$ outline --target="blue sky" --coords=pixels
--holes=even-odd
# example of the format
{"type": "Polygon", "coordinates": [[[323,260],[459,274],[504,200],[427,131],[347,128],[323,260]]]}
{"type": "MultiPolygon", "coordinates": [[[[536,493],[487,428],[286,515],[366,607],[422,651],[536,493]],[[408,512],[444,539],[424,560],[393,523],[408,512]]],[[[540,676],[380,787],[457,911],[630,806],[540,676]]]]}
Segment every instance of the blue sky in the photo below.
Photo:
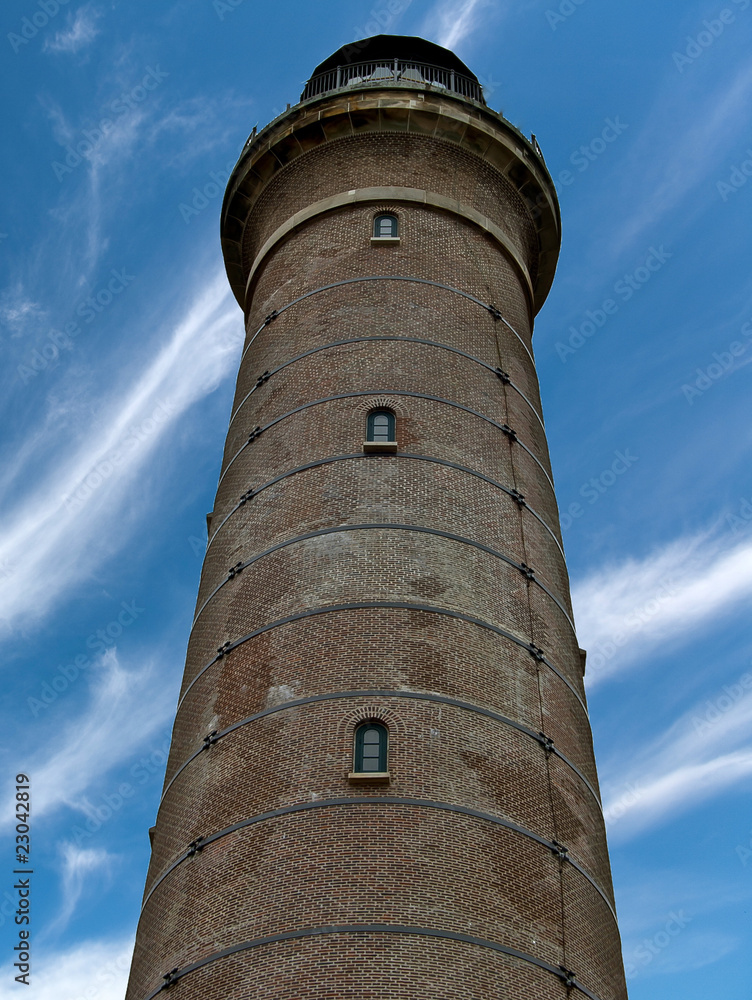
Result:
{"type": "MultiPolygon", "coordinates": [[[[560,194],[564,235],[557,279],[536,325],[535,346],[581,643],[589,652],[589,697],[632,1000],[752,999],[749,970],[752,887],[752,634],[752,483],[750,473],[752,134],[752,0],[632,0],[372,0],[318,4],[196,0],[7,0],[0,13],[4,102],[0,210],[1,438],[0,639],[4,663],[2,781],[10,803],[17,771],[32,774],[34,883],[33,1000],[119,1000],[123,995],[165,759],[243,333],[242,317],[224,278],[217,230],[223,185],[248,133],[296,101],[313,67],[342,44],[379,31],[420,35],[454,48],[482,80],[489,104],[539,141],[560,194]]],[[[12,824],[6,808],[3,889],[0,893],[0,1000],[20,994],[11,970],[12,824]]]]}

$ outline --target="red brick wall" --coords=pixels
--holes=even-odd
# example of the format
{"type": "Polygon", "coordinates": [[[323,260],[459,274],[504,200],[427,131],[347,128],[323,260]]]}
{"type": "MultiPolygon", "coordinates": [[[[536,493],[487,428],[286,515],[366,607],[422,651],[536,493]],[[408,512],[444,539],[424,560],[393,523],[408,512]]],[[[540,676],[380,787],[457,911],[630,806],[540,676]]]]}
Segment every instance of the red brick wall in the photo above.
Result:
{"type": "MultiPolygon", "coordinates": [[[[518,270],[496,242],[473,223],[449,211],[397,202],[343,206],[308,220],[274,245],[256,271],[247,317],[250,347],[243,356],[201,582],[127,999],[145,1000],[171,968],[180,970],[168,992],[178,1000],[330,998],[506,998],[626,997],[606,845],[571,606],[531,345],[531,305],[518,270]],[[382,720],[390,737],[388,784],[350,782],[354,728],[368,717],[382,720]],[[366,415],[384,404],[397,413],[397,454],[363,454],[366,415]],[[399,245],[371,244],[372,217],[380,208],[396,211],[402,232],[399,245]],[[392,275],[438,282],[451,288],[405,281],[356,281],[288,302],[335,281],[392,275]],[[517,335],[481,305],[452,288],[497,307],[517,335]],[[573,970],[578,985],[568,989],[558,967],[573,970]],[[211,841],[187,858],[188,845],[202,836],[211,841]],[[202,752],[204,738],[215,730],[220,739],[202,752]],[[249,637],[217,659],[217,648],[249,637]],[[272,309],[283,311],[255,336],[272,309]],[[509,374],[512,386],[493,374],[497,366],[509,374]],[[230,579],[228,569],[249,562],[230,579]]],[[[247,269],[270,234],[308,204],[356,188],[394,184],[450,195],[494,220],[511,235],[531,274],[537,269],[536,230],[511,182],[489,164],[449,143],[420,136],[371,133],[334,141],[304,154],[276,173],[251,209],[243,243],[247,269]]]]}

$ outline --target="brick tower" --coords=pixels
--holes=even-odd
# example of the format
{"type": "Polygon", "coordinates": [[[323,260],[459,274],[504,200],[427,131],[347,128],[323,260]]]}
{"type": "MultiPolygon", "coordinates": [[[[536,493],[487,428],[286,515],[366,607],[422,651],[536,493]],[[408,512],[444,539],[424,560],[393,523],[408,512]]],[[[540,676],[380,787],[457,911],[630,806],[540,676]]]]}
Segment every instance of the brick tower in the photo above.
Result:
{"type": "Polygon", "coordinates": [[[557,199],[539,148],[486,106],[476,77],[453,53],[420,39],[380,35],[339,51],[316,69],[299,102],[249,139],[230,179],[222,212],[222,243],[229,279],[246,318],[247,331],[178,707],[127,999],[222,1000],[549,1000],[626,998],[607,850],[583,686],[584,657],[576,639],[531,341],[532,325],[552,282],[561,235],[557,199]]]}

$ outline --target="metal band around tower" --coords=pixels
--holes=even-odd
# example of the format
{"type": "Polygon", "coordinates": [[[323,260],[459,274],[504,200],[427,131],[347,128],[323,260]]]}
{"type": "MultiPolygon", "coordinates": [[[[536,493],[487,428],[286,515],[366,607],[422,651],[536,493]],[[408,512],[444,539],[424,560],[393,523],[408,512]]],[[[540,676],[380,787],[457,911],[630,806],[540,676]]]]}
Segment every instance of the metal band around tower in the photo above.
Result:
{"type": "Polygon", "coordinates": [[[517,339],[525,351],[531,363],[535,366],[535,361],[532,353],[522,337],[496,307],[463,290],[439,281],[404,275],[389,275],[385,274],[355,277],[329,283],[303,293],[270,313],[252,336],[241,355],[241,366],[247,352],[261,332],[283,312],[314,295],[333,289],[363,282],[382,281],[400,281],[431,286],[454,293],[480,306],[492,315],[494,319],[503,323],[517,339]]]}
{"type": "Polygon", "coordinates": [[[456,542],[481,550],[522,573],[524,577],[542,589],[555,603],[566,619],[576,637],[575,625],[566,608],[551,590],[540,580],[531,567],[517,561],[495,549],[472,539],[431,527],[391,522],[370,522],[340,525],[319,529],[283,540],[235,565],[226,576],[207,597],[195,614],[191,628],[191,633],[199,617],[210,602],[224,586],[257,561],[291,545],[332,534],[363,530],[378,529],[411,532],[429,535],[456,542]]]}
{"type": "Polygon", "coordinates": [[[282,414],[256,429],[252,438],[245,441],[227,463],[219,478],[220,485],[234,462],[251,443],[262,433],[267,431],[283,420],[306,410],[314,406],[343,399],[356,398],[367,396],[395,396],[419,399],[442,404],[461,410],[490,424],[508,436],[510,440],[517,443],[536,463],[546,479],[553,493],[555,494],[554,484],[546,468],[532,450],[521,440],[513,429],[494,420],[478,411],[457,402],[429,394],[404,390],[382,390],[363,390],[355,392],[341,393],[306,402],[282,414]]]}
{"type": "Polygon", "coordinates": [[[229,640],[217,650],[217,654],[196,673],[179,698],[177,706],[178,711],[193,686],[216,662],[246,642],[279,627],[313,617],[345,611],[368,610],[403,610],[434,614],[471,624],[507,639],[526,651],[538,662],[543,663],[560,679],[576,698],[587,718],[587,707],[583,698],[566,675],[550,662],[540,648],[505,629],[472,615],[439,606],[402,601],[385,601],[375,600],[333,604],[294,613],[266,624],[235,640],[229,640]]]}
{"type": "Polygon", "coordinates": [[[141,909],[142,914],[153,894],[165,879],[187,860],[217,841],[236,832],[270,820],[327,808],[379,805],[400,806],[438,810],[482,820],[531,840],[546,848],[564,864],[568,864],[588,882],[602,899],[615,921],[617,917],[613,904],[595,879],[571,855],[568,850],[556,841],[552,841],[519,824],[490,813],[454,803],[417,798],[394,796],[344,796],[293,804],[264,812],[236,822],[205,837],[198,838],[169,865],[155,880],[144,897],[141,909]]]}
{"type": "Polygon", "coordinates": [[[390,698],[423,701],[457,708],[464,711],[473,712],[521,732],[532,739],[550,753],[562,760],[581,780],[597,803],[598,808],[602,813],[602,804],[597,791],[586,776],[569,757],[559,750],[551,739],[541,732],[536,733],[533,729],[502,714],[475,704],[435,693],[385,689],[333,692],[305,697],[281,703],[262,710],[233,723],[222,730],[205,737],[203,744],[179,765],[165,785],[159,803],[161,805],[174,782],[188,766],[218,741],[247,725],[280,712],[323,702],[358,699],[390,698]]]}
{"type": "Polygon", "coordinates": [[[506,372],[456,347],[423,338],[388,335],[373,335],[339,340],[310,349],[284,362],[264,373],[237,406],[231,415],[230,424],[249,397],[270,378],[290,365],[322,351],[352,344],[375,342],[413,343],[445,350],[469,360],[483,367],[498,378],[503,378],[504,384],[508,384],[526,403],[545,432],[545,426],[542,417],[533,404],[506,372]]]}
{"type": "Polygon", "coordinates": [[[173,983],[187,975],[221,959],[255,947],[278,942],[296,940],[325,935],[362,933],[408,935],[420,937],[428,937],[470,944],[497,952],[535,966],[556,976],[569,989],[576,989],[590,1000],[602,1000],[577,980],[574,974],[562,966],[557,967],[537,957],[486,939],[460,933],[424,927],[382,924],[334,925],[283,932],[254,939],[229,947],[190,964],[184,968],[174,970],[163,977],[165,981],[143,1000],[153,1000],[173,983]]]}
{"type": "Polygon", "coordinates": [[[363,460],[408,459],[441,465],[477,478],[499,490],[509,496],[523,509],[528,510],[548,533],[556,544],[563,560],[565,557],[562,546],[552,529],[542,517],[530,506],[522,495],[510,488],[478,471],[448,460],[410,453],[399,452],[377,456],[359,452],[350,454],[332,456],[314,461],[291,469],[265,482],[255,489],[249,490],[224,517],[208,540],[207,549],[211,546],[222,528],[238,510],[264,490],[294,475],[342,461],[363,460]]]}

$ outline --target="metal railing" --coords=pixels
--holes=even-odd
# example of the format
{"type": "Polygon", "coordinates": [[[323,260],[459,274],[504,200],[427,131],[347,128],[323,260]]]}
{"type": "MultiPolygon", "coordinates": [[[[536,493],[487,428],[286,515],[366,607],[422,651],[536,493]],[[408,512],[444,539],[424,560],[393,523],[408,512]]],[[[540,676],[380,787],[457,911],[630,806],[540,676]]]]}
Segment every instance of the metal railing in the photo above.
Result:
{"type": "Polygon", "coordinates": [[[416,62],[393,59],[344,65],[317,75],[308,80],[300,100],[306,100],[341,88],[401,84],[448,91],[485,105],[480,85],[476,80],[444,68],[416,62]]]}

